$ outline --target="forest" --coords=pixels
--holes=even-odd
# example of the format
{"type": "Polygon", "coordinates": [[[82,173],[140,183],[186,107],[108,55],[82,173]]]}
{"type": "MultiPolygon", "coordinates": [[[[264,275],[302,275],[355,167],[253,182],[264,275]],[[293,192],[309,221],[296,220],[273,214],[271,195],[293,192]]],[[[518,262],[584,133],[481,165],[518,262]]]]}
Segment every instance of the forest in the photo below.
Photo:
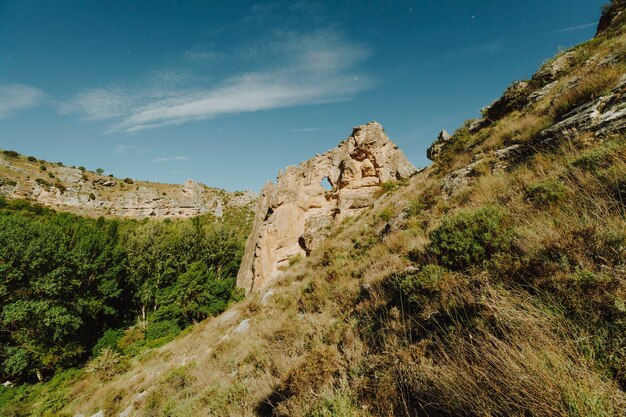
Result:
{"type": "Polygon", "coordinates": [[[235,287],[235,280],[249,226],[243,221],[218,220],[209,215],[186,220],[129,220],[91,219],[54,211],[22,200],[8,200],[0,197],[0,364],[0,379],[15,382],[31,382],[46,380],[61,370],[78,366],[101,354],[119,356],[136,354],[145,348],[156,347],[169,341],[192,323],[221,312],[233,301],[243,296],[235,287]]]}

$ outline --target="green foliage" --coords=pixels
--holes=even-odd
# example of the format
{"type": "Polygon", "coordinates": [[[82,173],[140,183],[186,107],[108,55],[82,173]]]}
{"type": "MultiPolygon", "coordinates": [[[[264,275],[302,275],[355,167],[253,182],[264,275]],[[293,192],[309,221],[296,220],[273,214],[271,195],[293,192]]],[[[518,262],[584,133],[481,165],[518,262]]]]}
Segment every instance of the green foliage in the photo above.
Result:
{"type": "Polygon", "coordinates": [[[126,178],[122,181],[125,183],[128,184],[132,184],[135,182],[130,178],[126,178]]]}
{"type": "Polygon", "coordinates": [[[597,148],[589,151],[583,154],[577,158],[572,162],[572,166],[576,167],[583,170],[591,172],[595,172],[602,168],[606,168],[609,164],[609,162],[607,158],[609,154],[606,148],[597,148]]]}
{"type": "Polygon", "coordinates": [[[384,192],[390,192],[396,190],[398,187],[399,186],[397,182],[393,181],[387,181],[383,183],[382,184],[382,188],[384,192]]]}
{"type": "Polygon", "coordinates": [[[198,219],[192,221],[162,222],[110,221],[103,218],[93,220],[54,211],[20,200],[7,200],[3,198],[0,205],[0,378],[33,382],[38,371],[46,378],[61,369],[80,365],[90,354],[99,355],[104,350],[134,354],[143,348],[157,346],[170,340],[189,324],[223,311],[230,301],[240,298],[240,293],[235,290],[235,278],[243,250],[244,236],[239,230],[226,223],[219,223],[198,219]],[[128,331],[121,330],[138,318],[151,323],[145,330],[139,325],[128,331]]]}
{"type": "Polygon", "coordinates": [[[46,171],[47,169],[46,165],[42,164],[41,166],[40,164],[40,170],[42,171],[46,171]]]}
{"type": "Polygon", "coordinates": [[[17,181],[9,179],[0,179],[0,186],[6,185],[13,186],[17,185],[17,181]]]}
{"type": "Polygon", "coordinates": [[[28,156],[27,159],[30,162],[37,162],[37,158],[33,156],[28,156]]]}
{"type": "Polygon", "coordinates": [[[104,379],[108,379],[126,370],[128,366],[128,364],[122,354],[115,350],[109,348],[105,348],[100,351],[99,355],[89,362],[86,368],[87,372],[97,373],[100,378],[104,379]]]}
{"type": "Polygon", "coordinates": [[[526,191],[526,198],[534,205],[538,207],[544,207],[557,202],[565,195],[565,187],[560,183],[552,181],[542,181],[529,186],[526,191]]]}
{"type": "Polygon", "coordinates": [[[3,153],[5,156],[13,158],[17,158],[19,157],[19,153],[15,151],[9,150],[4,150],[3,153]]]}
{"type": "Polygon", "coordinates": [[[96,199],[96,196],[92,191],[89,195],[89,201],[90,199],[92,201],[96,199]]]}
{"type": "Polygon", "coordinates": [[[145,340],[149,342],[165,337],[172,338],[179,334],[181,330],[177,324],[173,322],[168,320],[151,323],[147,328],[145,334],[145,340]]]}
{"type": "Polygon", "coordinates": [[[108,349],[116,351],[120,351],[120,347],[118,345],[119,342],[124,335],[125,331],[124,329],[107,329],[98,340],[94,346],[92,350],[92,355],[96,356],[104,349],[108,349]]]}
{"type": "Polygon", "coordinates": [[[407,299],[411,303],[418,307],[422,307],[439,290],[439,285],[442,279],[447,272],[446,269],[436,265],[425,265],[417,274],[409,274],[401,277],[397,283],[403,297],[407,299]]]}
{"type": "Polygon", "coordinates": [[[55,178],[55,176],[53,172],[48,172],[48,177],[51,178],[55,178]]]}
{"type": "Polygon", "coordinates": [[[101,174],[105,173],[104,172],[104,169],[100,168],[97,168],[96,171],[96,173],[101,174]]]}
{"type": "Polygon", "coordinates": [[[468,210],[444,219],[440,227],[433,231],[430,236],[431,242],[427,251],[436,257],[442,265],[455,270],[462,270],[474,266],[480,266],[483,262],[499,252],[507,251],[510,247],[512,235],[506,212],[498,207],[489,206],[474,210],[468,210]]]}
{"type": "Polygon", "coordinates": [[[50,187],[51,185],[51,183],[41,178],[38,178],[34,181],[38,184],[45,187],[50,187]]]}
{"type": "Polygon", "coordinates": [[[79,166],[78,169],[81,171],[85,172],[86,170],[87,169],[83,166],[79,166]]]}

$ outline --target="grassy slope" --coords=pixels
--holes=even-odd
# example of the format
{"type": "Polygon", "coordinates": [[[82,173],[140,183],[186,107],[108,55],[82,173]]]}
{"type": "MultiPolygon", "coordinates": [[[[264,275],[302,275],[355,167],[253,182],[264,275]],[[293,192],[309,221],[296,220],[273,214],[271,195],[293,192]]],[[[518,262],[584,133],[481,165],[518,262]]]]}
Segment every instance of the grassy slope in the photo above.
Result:
{"type": "Polygon", "coordinates": [[[339,226],[333,238],[309,258],[293,266],[268,295],[256,293],[217,318],[196,325],[191,332],[165,346],[132,359],[129,370],[104,382],[99,374],[81,372],[38,396],[39,413],[89,414],[101,410],[112,416],[131,406],[138,416],[273,415],[306,416],[412,415],[453,416],[622,416],[626,407],[626,206],[621,193],[626,184],[626,143],[622,134],[600,139],[588,134],[566,136],[557,147],[536,154],[504,171],[491,169],[496,149],[533,140],[541,129],[553,123],[565,110],[610,90],[624,72],[626,41],[622,26],[616,25],[603,36],[573,49],[577,59],[558,81],[557,88],[529,109],[511,112],[475,134],[460,129],[437,163],[379,201],[371,211],[339,226]],[[471,184],[447,200],[441,193],[442,179],[453,170],[467,165],[479,152],[487,156],[474,172],[471,184]],[[382,237],[377,231],[404,212],[403,226],[382,237]],[[620,61],[607,67],[598,67],[599,57],[618,52],[620,61]],[[576,76],[583,80],[573,87],[567,82],[576,76]]]}

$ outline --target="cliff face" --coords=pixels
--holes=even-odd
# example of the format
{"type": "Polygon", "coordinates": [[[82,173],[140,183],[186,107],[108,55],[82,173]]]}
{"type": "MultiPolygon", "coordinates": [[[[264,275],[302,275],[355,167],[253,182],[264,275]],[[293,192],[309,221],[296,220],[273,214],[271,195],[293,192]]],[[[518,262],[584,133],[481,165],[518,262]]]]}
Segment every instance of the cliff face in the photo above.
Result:
{"type": "Polygon", "coordinates": [[[264,188],[259,199],[257,213],[252,232],[247,242],[246,251],[238,276],[238,285],[248,291],[262,289],[298,256],[306,256],[326,235],[325,230],[347,217],[356,215],[371,205],[378,195],[382,194],[384,183],[405,179],[414,174],[416,170],[394,143],[389,140],[380,124],[372,122],[355,128],[352,134],[336,148],[295,166],[291,166],[279,174],[276,184],[268,183],[264,188]]]}
{"type": "Polygon", "coordinates": [[[220,218],[230,207],[244,207],[254,202],[256,195],[251,192],[228,192],[224,190],[211,188],[191,180],[182,185],[174,184],[165,184],[117,179],[78,169],[40,161],[30,161],[22,156],[0,153],[0,194],[10,198],[20,198],[30,200],[60,210],[88,216],[116,216],[128,218],[155,217],[187,218],[210,213],[220,218]]]}

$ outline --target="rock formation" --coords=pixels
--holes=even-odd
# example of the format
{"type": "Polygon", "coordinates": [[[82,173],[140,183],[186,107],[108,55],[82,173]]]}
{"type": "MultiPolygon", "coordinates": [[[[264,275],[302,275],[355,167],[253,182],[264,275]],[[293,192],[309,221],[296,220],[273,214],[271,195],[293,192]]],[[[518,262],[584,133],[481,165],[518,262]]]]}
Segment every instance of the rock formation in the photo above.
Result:
{"type": "Polygon", "coordinates": [[[221,217],[224,211],[231,207],[244,207],[254,202],[257,194],[250,192],[232,192],[208,187],[202,184],[189,180],[184,185],[166,184],[118,179],[55,164],[48,164],[45,172],[40,170],[39,163],[30,163],[22,157],[8,157],[0,152],[0,194],[12,198],[20,198],[30,200],[49,207],[82,215],[93,216],[107,215],[133,218],[156,217],[187,218],[208,213],[221,217]]]}
{"type": "Polygon", "coordinates": [[[259,290],[264,287],[298,256],[307,256],[320,242],[329,226],[348,216],[353,216],[370,206],[383,191],[383,183],[408,178],[417,171],[398,148],[387,136],[379,123],[372,122],[355,128],[352,135],[342,142],[334,149],[295,166],[291,166],[279,174],[276,185],[269,183],[264,187],[258,202],[258,209],[251,234],[248,239],[244,258],[238,274],[237,285],[249,291],[259,290]],[[323,182],[328,183],[329,189],[325,189],[323,182]]]}
{"type": "Polygon", "coordinates": [[[436,141],[427,149],[427,156],[431,161],[435,161],[440,153],[443,147],[451,140],[451,136],[449,134],[446,130],[441,130],[436,141]]]}

